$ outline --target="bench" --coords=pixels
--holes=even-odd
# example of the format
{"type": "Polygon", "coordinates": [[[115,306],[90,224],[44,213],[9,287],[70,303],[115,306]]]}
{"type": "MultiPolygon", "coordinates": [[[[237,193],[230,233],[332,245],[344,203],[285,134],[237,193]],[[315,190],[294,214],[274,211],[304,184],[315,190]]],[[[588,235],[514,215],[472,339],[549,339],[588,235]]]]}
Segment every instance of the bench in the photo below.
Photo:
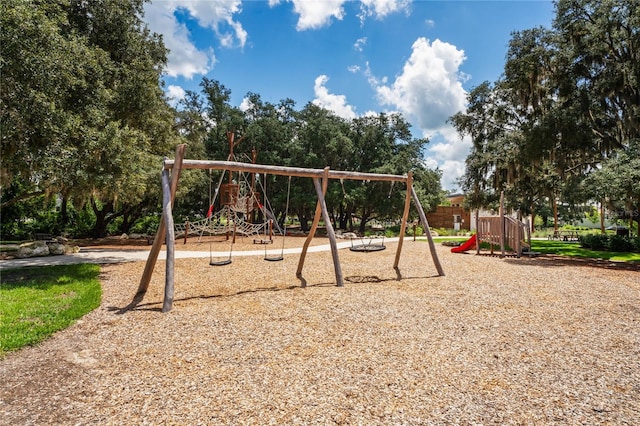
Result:
{"type": "Polygon", "coordinates": [[[549,234],[548,236],[548,240],[552,240],[573,241],[577,241],[580,234],[576,231],[554,231],[553,234],[549,234]]]}
{"type": "Polygon", "coordinates": [[[37,241],[53,241],[54,239],[52,235],[47,233],[34,233],[34,239],[37,241]]]}

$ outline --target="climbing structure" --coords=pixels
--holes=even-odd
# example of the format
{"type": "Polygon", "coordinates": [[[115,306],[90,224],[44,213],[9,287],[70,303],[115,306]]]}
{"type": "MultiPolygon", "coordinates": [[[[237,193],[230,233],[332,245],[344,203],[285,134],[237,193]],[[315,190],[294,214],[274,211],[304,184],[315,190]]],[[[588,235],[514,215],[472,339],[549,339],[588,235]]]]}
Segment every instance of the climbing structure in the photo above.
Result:
{"type": "MultiPolygon", "coordinates": [[[[175,233],[185,235],[189,232],[197,234],[200,240],[203,235],[220,235],[233,236],[234,240],[236,235],[251,236],[258,240],[261,234],[265,234],[272,229],[279,234],[283,232],[275,219],[266,196],[262,199],[261,193],[256,190],[256,183],[255,173],[248,175],[246,173],[223,170],[220,180],[213,195],[210,194],[210,207],[206,217],[200,220],[191,222],[187,224],[175,224],[175,233]],[[260,211],[263,221],[254,224],[251,220],[254,211],[260,211]],[[219,205],[218,209],[214,211],[215,205],[219,205]]],[[[234,148],[240,143],[243,138],[236,140],[234,132],[226,132],[229,146],[229,153],[227,161],[238,161],[234,153],[234,148]]],[[[255,165],[256,153],[254,149],[250,162],[255,165]]]]}

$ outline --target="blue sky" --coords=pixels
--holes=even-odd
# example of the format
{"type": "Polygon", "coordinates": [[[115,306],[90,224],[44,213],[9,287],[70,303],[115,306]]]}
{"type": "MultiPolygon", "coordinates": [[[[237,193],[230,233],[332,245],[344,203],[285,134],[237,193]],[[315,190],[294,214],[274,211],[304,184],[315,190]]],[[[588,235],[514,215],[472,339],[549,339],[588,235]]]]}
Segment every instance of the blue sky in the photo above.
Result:
{"type": "Polygon", "coordinates": [[[249,92],[259,93],[263,100],[275,103],[286,98],[294,99],[298,110],[311,101],[347,118],[382,112],[401,112],[411,124],[414,137],[428,137],[431,141],[425,153],[427,167],[443,170],[442,188],[456,191],[455,180],[464,173],[464,161],[469,151],[470,141],[461,139],[446,121],[451,115],[464,110],[466,93],[486,80],[494,82],[502,75],[508,41],[512,32],[540,26],[550,27],[554,14],[553,2],[545,0],[496,1],[326,0],[156,0],[145,6],[145,20],[152,31],[162,34],[165,44],[170,50],[164,78],[168,95],[176,102],[188,90],[198,91],[203,76],[219,81],[232,92],[231,104],[242,108],[246,106],[245,95],[249,92]]]}

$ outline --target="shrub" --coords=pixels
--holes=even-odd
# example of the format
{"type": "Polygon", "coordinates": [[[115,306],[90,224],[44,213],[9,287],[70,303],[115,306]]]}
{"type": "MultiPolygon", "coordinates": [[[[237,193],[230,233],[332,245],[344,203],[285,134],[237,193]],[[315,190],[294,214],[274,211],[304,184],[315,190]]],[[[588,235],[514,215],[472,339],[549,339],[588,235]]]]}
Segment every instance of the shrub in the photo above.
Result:
{"type": "Polygon", "coordinates": [[[640,252],[640,236],[636,236],[636,237],[631,238],[632,251],[636,252],[640,252]]]}
{"type": "Polygon", "coordinates": [[[129,233],[135,233],[147,235],[151,235],[155,234],[159,225],[162,216],[156,215],[149,215],[137,220],[131,228],[129,233]]]}
{"type": "MultiPolygon", "coordinates": [[[[407,235],[409,236],[413,236],[414,232],[413,224],[408,224],[406,231],[407,235]]],[[[424,231],[421,225],[420,225],[416,227],[416,236],[420,236],[424,235],[424,231]]]]}
{"type": "Polygon", "coordinates": [[[579,237],[579,242],[581,247],[593,250],[604,250],[608,249],[609,245],[609,239],[607,235],[597,234],[587,234],[579,237]]]}
{"type": "Polygon", "coordinates": [[[628,252],[632,251],[632,244],[630,238],[624,236],[618,235],[612,235],[609,239],[607,250],[611,251],[620,252],[628,252]]]}

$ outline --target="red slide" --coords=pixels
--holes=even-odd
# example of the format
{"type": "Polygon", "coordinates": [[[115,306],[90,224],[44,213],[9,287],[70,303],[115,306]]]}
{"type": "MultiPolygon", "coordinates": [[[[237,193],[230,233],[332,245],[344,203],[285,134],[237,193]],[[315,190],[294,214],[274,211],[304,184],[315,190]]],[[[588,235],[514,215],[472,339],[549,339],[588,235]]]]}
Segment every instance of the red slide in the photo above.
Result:
{"type": "Polygon", "coordinates": [[[476,234],[474,234],[471,238],[459,246],[451,248],[451,252],[456,253],[462,253],[474,248],[475,248],[476,244],[476,234]]]}

